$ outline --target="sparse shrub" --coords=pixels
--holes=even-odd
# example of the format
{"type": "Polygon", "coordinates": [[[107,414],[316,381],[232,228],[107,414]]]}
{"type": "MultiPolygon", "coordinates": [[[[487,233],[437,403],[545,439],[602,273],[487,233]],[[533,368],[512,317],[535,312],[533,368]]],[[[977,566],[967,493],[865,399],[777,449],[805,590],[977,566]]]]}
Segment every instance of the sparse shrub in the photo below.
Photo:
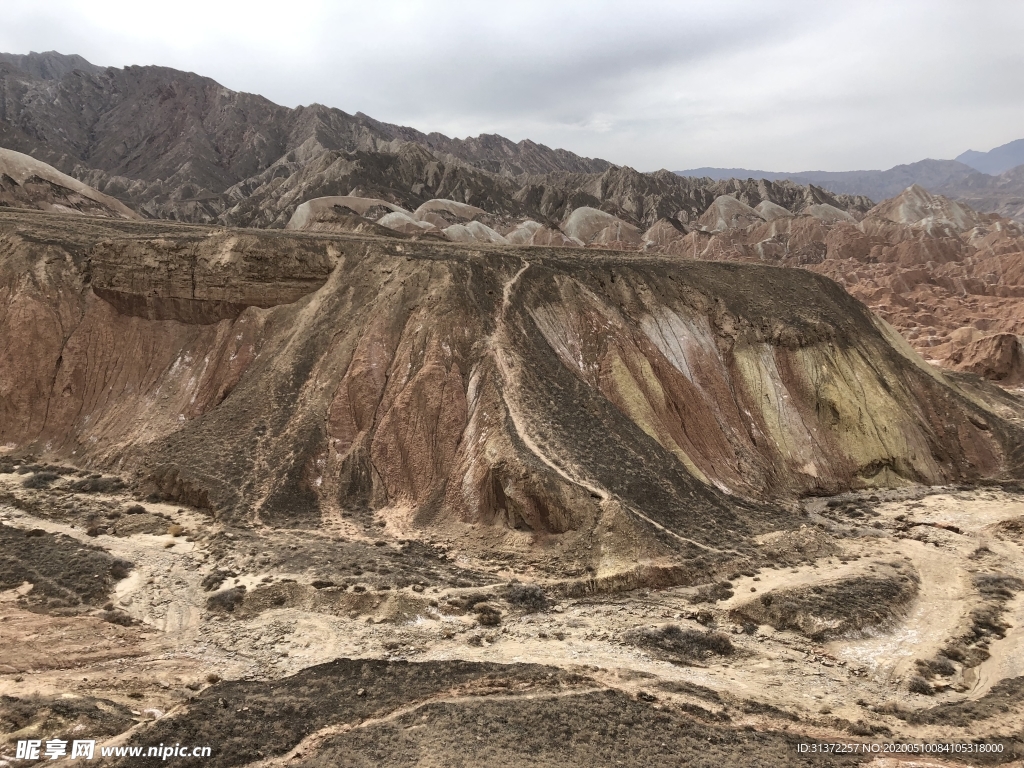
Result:
{"type": "Polygon", "coordinates": [[[146,508],[139,504],[135,504],[130,506],[125,509],[125,514],[130,515],[138,514],[142,514],[146,512],[146,508]]]}
{"type": "Polygon", "coordinates": [[[717,583],[700,587],[691,599],[692,604],[712,603],[731,598],[734,594],[731,582],[727,581],[723,581],[717,583]]]}
{"type": "Polygon", "coordinates": [[[132,626],[137,623],[129,614],[117,609],[103,611],[99,617],[110,623],[122,626],[132,626]]]}
{"type": "Polygon", "coordinates": [[[108,493],[115,492],[124,488],[124,482],[119,477],[106,477],[91,475],[89,477],[78,480],[71,484],[71,490],[84,493],[108,493]]]}
{"type": "Polygon", "coordinates": [[[974,577],[974,583],[979,592],[987,597],[1007,600],[1012,598],[1016,592],[1024,589],[1024,582],[1019,578],[1002,574],[979,574],[974,577]]]}
{"type": "Polygon", "coordinates": [[[912,693],[923,695],[933,695],[934,692],[930,684],[922,676],[913,676],[908,683],[908,690],[912,693]]]}
{"type": "Polygon", "coordinates": [[[693,617],[695,621],[704,626],[711,626],[715,624],[714,614],[708,610],[699,610],[693,617]]]}
{"type": "Polygon", "coordinates": [[[335,582],[325,579],[319,579],[311,582],[311,585],[313,588],[318,590],[336,586],[335,582]]]}
{"type": "Polygon", "coordinates": [[[489,603],[483,602],[475,605],[473,609],[477,616],[478,623],[483,626],[496,626],[500,625],[502,618],[502,613],[497,607],[489,603]]]}
{"type": "Polygon", "coordinates": [[[542,588],[534,584],[524,584],[517,582],[512,582],[504,588],[502,595],[507,602],[514,607],[528,613],[543,611],[548,608],[549,602],[542,588]]]}
{"type": "Polygon", "coordinates": [[[462,595],[449,598],[448,603],[448,607],[456,612],[463,612],[472,611],[477,604],[487,602],[491,596],[483,593],[469,593],[471,594],[462,595]]]}
{"type": "Polygon", "coordinates": [[[988,604],[975,609],[971,612],[972,628],[975,637],[980,639],[986,635],[992,635],[999,638],[1004,637],[1008,625],[1002,621],[1002,610],[1000,606],[988,604]]]}
{"type": "Polygon", "coordinates": [[[808,587],[800,587],[766,594],[733,610],[730,616],[738,623],[769,624],[777,629],[789,629],[798,631],[818,642],[834,637],[848,636],[862,631],[868,627],[884,625],[893,621],[904,613],[917,591],[917,577],[907,576],[860,576],[808,587]]]}
{"type": "Polygon", "coordinates": [[[173,524],[168,527],[167,533],[174,537],[179,537],[184,534],[184,529],[181,525],[177,524],[173,524]]]}
{"type": "Polygon", "coordinates": [[[207,609],[214,611],[233,612],[244,600],[246,589],[244,585],[237,586],[212,595],[207,601],[207,609]]]}
{"type": "Polygon", "coordinates": [[[941,656],[934,659],[928,660],[916,659],[915,664],[921,676],[927,679],[937,676],[949,677],[956,673],[956,668],[947,657],[941,656]]]}
{"type": "Polygon", "coordinates": [[[46,489],[61,476],[51,471],[42,471],[34,473],[22,481],[22,486],[29,489],[46,489]]]}
{"type": "Polygon", "coordinates": [[[212,673],[207,674],[206,679],[207,683],[212,685],[218,683],[222,678],[216,673],[210,672],[212,673]]]}
{"type": "Polygon", "coordinates": [[[734,652],[735,648],[727,635],[718,632],[683,629],[677,625],[667,624],[657,628],[647,628],[627,634],[626,639],[637,645],[666,653],[684,660],[696,660],[712,655],[727,656],[734,652]]]}
{"type": "Polygon", "coordinates": [[[952,644],[941,649],[940,653],[946,657],[955,661],[964,662],[966,658],[966,648],[959,644],[952,644]]]}

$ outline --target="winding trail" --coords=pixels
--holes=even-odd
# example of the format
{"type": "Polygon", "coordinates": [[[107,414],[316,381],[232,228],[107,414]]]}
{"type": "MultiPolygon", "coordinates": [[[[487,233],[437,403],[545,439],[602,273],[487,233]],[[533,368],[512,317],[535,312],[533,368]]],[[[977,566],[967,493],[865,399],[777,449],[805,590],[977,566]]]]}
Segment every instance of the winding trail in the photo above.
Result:
{"type": "Polygon", "coordinates": [[[392,722],[432,704],[462,704],[479,702],[539,700],[553,700],[589,694],[608,690],[604,687],[591,686],[589,687],[556,692],[511,694],[494,694],[489,691],[483,691],[477,694],[470,693],[460,694],[451,692],[427,698],[398,708],[381,716],[366,719],[354,724],[350,723],[332,724],[324,727],[308,735],[286,753],[248,764],[248,768],[267,768],[278,765],[288,765],[305,754],[316,753],[328,739],[358,730],[392,722]]]}
{"type": "MultiPolygon", "coordinates": [[[[549,457],[530,435],[522,415],[510,393],[511,387],[502,387],[503,394],[510,418],[517,434],[527,448],[550,469],[568,482],[583,488],[600,499],[601,505],[613,502],[608,490],[573,476],[549,457]]],[[[515,285],[531,265],[529,261],[524,261],[523,265],[503,287],[503,298],[496,322],[495,330],[488,342],[503,382],[510,384],[515,383],[515,374],[508,358],[508,338],[505,332],[506,317],[515,285]]],[[[623,507],[630,513],[642,519],[655,528],[679,541],[699,548],[705,551],[721,554],[726,552],[678,534],[632,507],[623,507]]]]}

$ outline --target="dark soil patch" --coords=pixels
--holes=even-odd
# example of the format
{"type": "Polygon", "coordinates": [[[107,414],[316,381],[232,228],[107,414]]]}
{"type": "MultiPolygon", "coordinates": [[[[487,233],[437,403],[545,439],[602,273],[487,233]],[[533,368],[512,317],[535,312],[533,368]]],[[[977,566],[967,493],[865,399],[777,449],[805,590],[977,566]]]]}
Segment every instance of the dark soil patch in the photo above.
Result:
{"type": "MultiPolygon", "coordinates": [[[[380,716],[417,701],[441,694],[548,692],[566,691],[588,682],[586,678],[538,665],[504,665],[455,661],[418,664],[372,660],[343,659],[306,669],[291,677],[271,682],[221,682],[203,691],[184,712],[162,719],[131,737],[131,744],[173,743],[210,745],[214,747],[212,758],[178,760],[175,765],[200,765],[210,768],[239,765],[288,751],[307,735],[332,723],[355,723],[380,716]]],[[[123,763],[131,766],[163,764],[157,759],[133,759],[123,763]]]]}
{"type": "Polygon", "coordinates": [[[13,734],[23,729],[34,726],[36,735],[32,738],[66,740],[69,744],[73,738],[101,739],[119,734],[131,727],[135,722],[132,713],[127,707],[111,701],[85,696],[66,698],[59,696],[35,696],[22,697],[0,696],[0,743],[13,744],[14,739],[9,739],[2,734],[13,734]]]}
{"type": "Polygon", "coordinates": [[[727,581],[717,582],[717,583],[700,587],[690,601],[695,604],[712,603],[731,598],[734,594],[731,583],[727,581]]]}
{"type": "Polygon", "coordinates": [[[866,629],[893,623],[903,616],[918,591],[917,576],[902,574],[850,578],[804,588],[773,591],[731,611],[732,618],[739,623],[751,622],[799,632],[818,642],[831,638],[854,635],[866,629]]]}
{"type": "MultiPolygon", "coordinates": [[[[895,708],[888,712],[912,725],[937,725],[949,727],[966,728],[970,727],[978,721],[1012,713],[1017,723],[1024,723],[1024,677],[1003,679],[998,683],[984,696],[977,700],[942,704],[919,711],[907,711],[895,708]]],[[[1024,757],[1024,725],[1007,742],[1017,741],[1016,747],[1005,750],[1002,756],[1003,761],[1024,757]]],[[[985,739],[990,742],[996,739],[985,739]]]]}
{"type": "Polygon", "coordinates": [[[793,734],[738,729],[697,719],[680,710],[656,709],[657,704],[635,700],[615,689],[558,697],[539,697],[517,701],[438,702],[426,705],[397,719],[327,739],[316,755],[303,756],[299,766],[345,765],[354,767],[428,765],[461,766],[543,766],[549,768],[566,768],[570,766],[630,766],[715,768],[785,766],[841,766],[858,764],[861,760],[853,756],[800,754],[796,745],[812,740],[793,734]]]}
{"type": "Polygon", "coordinates": [[[14,589],[26,582],[33,584],[33,589],[22,600],[27,606],[49,610],[66,609],[103,605],[116,582],[125,577],[133,566],[130,562],[114,557],[101,548],[85,545],[66,535],[48,533],[39,529],[27,531],[0,524],[0,589],[14,589]]]}
{"type": "Polygon", "coordinates": [[[655,652],[660,656],[676,662],[689,663],[700,661],[712,656],[725,656],[733,654],[736,649],[727,635],[718,632],[683,629],[676,625],[669,624],[654,628],[646,628],[626,633],[624,638],[628,642],[655,652]]]}

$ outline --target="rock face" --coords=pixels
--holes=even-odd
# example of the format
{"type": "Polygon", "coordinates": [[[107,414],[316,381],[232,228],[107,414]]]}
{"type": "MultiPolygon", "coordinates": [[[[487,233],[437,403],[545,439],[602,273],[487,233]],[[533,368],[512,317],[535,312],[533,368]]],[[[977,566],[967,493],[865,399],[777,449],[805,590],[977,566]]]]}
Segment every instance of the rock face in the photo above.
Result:
{"type": "Polygon", "coordinates": [[[587,206],[583,206],[572,211],[568,216],[562,226],[563,233],[570,238],[576,238],[585,244],[623,241],[635,244],[640,243],[640,234],[634,226],[606,212],[587,206]]]}
{"type": "Polygon", "coordinates": [[[433,527],[490,550],[540,542],[565,554],[563,561],[603,571],[671,550],[697,560],[772,528],[789,514],[770,502],[799,495],[914,482],[938,483],[1021,474],[1020,431],[922,361],[889,329],[832,281],[807,271],[675,259],[555,249],[473,246],[394,239],[212,230],[148,223],[105,226],[95,218],[71,229],[56,216],[0,213],[0,339],[0,438],[3,444],[135,475],[147,493],[208,507],[217,514],[291,527],[313,526],[340,513],[373,516],[395,529],[433,527]]]}
{"type": "Polygon", "coordinates": [[[856,219],[847,212],[828,204],[818,204],[807,206],[803,211],[804,214],[811,216],[827,223],[836,223],[842,221],[853,224],[856,224],[856,219]]]}
{"type": "Polygon", "coordinates": [[[642,239],[644,249],[663,248],[670,244],[681,240],[688,232],[687,228],[676,219],[664,218],[659,220],[644,233],[642,239]]]}
{"type": "Polygon", "coordinates": [[[788,218],[793,215],[790,211],[778,205],[767,200],[765,200],[757,204],[754,210],[766,221],[772,221],[779,218],[788,218]]]}
{"type": "Polygon", "coordinates": [[[1004,333],[984,337],[971,342],[956,350],[949,360],[956,369],[971,372],[1007,385],[1017,385],[1024,384],[1024,346],[1019,335],[1004,333]]]}
{"type": "Polygon", "coordinates": [[[730,195],[720,195],[698,219],[698,223],[706,229],[713,231],[720,231],[746,227],[763,221],[762,217],[754,209],[730,195]]]}
{"type": "MultiPolygon", "coordinates": [[[[599,248],[660,253],[680,258],[764,262],[810,269],[839,281],[906,336],[917,349],[931,359],[959,370],[963,359],[972,360],[971,367],[1006,384],[1009,374],[995,374],[1000,368],[978,363],[977,355],[963,346],[993,333],[1024,334],[1024,282],[1024,235],[1015,223],[975,212],[971,208],[913,185],[902,194],[854,217],[811,189],[797,202],[789,201],[798,214],[763,198],[754,209],[738,198],[753,194],[747,187],[714,199],[689,228],[680,219],[692,219],[685,209],[658,220],[644,232],[609,212],[586,204],[567,213],[560,229],[529,219],[504,223],[502,218],[475,207],[448,200],[428,201],[412,215],[395,210],[377,222],[414,238],[428,231],[457,242],[599,248]]],[[[310,218],[315,230],[373,232],[369,221],[361,229],[350,222],[329,225],[310,218]]],[[[369,217],[391,209],[367,200],[358,206],[369,217]]],[[[308,207],[323,206],[316,200],[301,205],[292,222],[308,207]]]]}
{"type": "Polygon", "coordinates": [[[931,232],[943,227],[962,232],[982,225],[986,219],[974,211],[943,196],[931,194],[921,186],[914,184],[892,199],[884,201],[868,212],[867,216],[874,217],[927,230],[931,232]]]}
{"type": "Polygon", "coordinates": [[[496,231],[477,221],[471,221],[466,224],[455,224],[448,227],[443,230],[446,237],[453,242],[472,243],[507,244],[506,238],[496,231]]]}
{"type": "Polygon", "coordinates": [[[381,199],[352,196],[330,196],[306,201],[297,207],[286,225],[285,229],[298,230],[316,229],[316,224],[331,220],[332,216],[354,215],[373,220],[392,212],[410,213],[399,206],[381,199]]]}
{"type": "MultiPolygon", "coordinates": [[[[828,204],[816,203],[805,206],[799,215],[777,216],[765,223],[747,225],[738,217],[736,227],[711,233],[697,231],[644,248],[683,258],[766,263],[805,268],[832,277],[896,328],[925,357],[958,369],[969,359],[971,369],[1007,382],[1008,373],[996,374],[1002,368],[978,362],[996,352],[989,348],[974,352],[965,346],[992,334],[1024,335],[1024,233],[1015,222],[979,214],[962,204],[912,185],[900,195],[874,207],[858,222],[828,204]]],[[[701,219],[712,227],[728,223],[718,208],[710,208],[701,219]]],[[[744,211],[723,198],[719,206],[744,211]]],[[[765,203],[764,212],[774,211],[765,203]]]]}
{"type": "Polygon", "coordinates": [[[18,208],[28,208],[54,212],[77,213],[131,219],[142,218],[118,200],[103,194],[81,182],[27,155],[7,149],[0,148],[0,205],[18,208]]]}

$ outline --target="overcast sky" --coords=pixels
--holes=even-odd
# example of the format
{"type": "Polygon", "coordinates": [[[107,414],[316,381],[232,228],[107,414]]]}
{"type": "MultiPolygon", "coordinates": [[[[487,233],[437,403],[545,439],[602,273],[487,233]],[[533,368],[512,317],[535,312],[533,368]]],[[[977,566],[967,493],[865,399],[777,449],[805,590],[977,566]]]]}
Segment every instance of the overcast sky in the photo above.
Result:
{"type": "Polygon", "coordinates": [[[158,64],[208,75],[231,89],[256,92],[288,107],[315,102],[454,137],[496,132],[518,141],[525,138],[644,170],[721,166],[783,171],[883,168],[928,157],[950,159],[966,149],[986,150],[1024,135],[1024,2],[971,0],[817,2],[671,2],[449,1],[261,2],[94,0],[83,2],[4,0],[0,12],[0,52],[54,51],[79,54],[100,65],[158,64]]]}

